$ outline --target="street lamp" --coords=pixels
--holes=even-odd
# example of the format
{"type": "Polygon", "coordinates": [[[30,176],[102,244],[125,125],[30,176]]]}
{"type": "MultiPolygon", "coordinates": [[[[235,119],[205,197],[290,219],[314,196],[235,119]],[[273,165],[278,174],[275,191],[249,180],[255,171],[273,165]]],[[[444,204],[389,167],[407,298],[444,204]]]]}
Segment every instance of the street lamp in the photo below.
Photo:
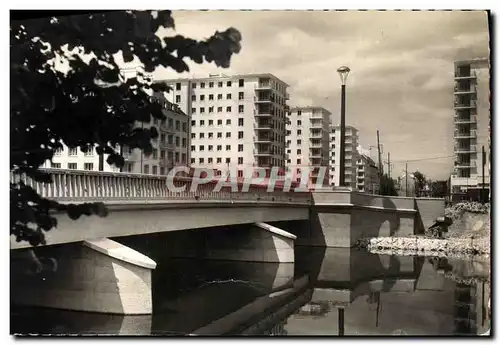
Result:
{"type": "Polygon", "coordinates": [[[340,140],[340,160],[339,164],[340,168],[339,177],[339,185],[344,187],[345,181],[345,97],[346,81],[350,70],[347,66],[343,66],[338,68],[337,72],[339,73],[341,81],[341,110],[340,133],[341,131],[340,140]]]}

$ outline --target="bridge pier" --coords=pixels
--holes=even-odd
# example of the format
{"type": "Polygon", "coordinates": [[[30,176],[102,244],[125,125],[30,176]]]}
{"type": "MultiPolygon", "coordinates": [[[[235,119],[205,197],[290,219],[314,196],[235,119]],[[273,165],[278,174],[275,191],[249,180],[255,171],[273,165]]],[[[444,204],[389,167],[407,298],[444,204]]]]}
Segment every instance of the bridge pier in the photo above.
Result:
{"type": "MultiPolygon", "coordinates": [[[[17,265],[14,259],[11,264],[11,300],[14,304],[101,313],[131,315],[152,314],[152,294],[151,271],[156,268],[156,263],[146,256],[114,241],[105,238],[96,240],[90,240],[74,244],[42,248],[41,255],[50,257],[55,264],[51,271],[33,272],[24,272],[18,269],[21,265],[17,265]]],[[[20,256],[14,251],[13,258],[20,256]]]]}

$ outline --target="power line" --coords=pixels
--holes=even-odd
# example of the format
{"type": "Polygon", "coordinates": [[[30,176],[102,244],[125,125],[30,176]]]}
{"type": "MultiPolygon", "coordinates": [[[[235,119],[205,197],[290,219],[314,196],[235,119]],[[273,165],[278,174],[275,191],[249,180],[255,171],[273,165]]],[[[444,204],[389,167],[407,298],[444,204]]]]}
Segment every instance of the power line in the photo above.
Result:
{"type": "Polygon", "coordinates": [[[436,160],[440,159],[451,158],[455,157],[455,155],[451,155],[449,156],[433,157],[416,159],[408,160],[393,161],[390,163],[399,163],[414,162],[432,160],[436,160]]]}

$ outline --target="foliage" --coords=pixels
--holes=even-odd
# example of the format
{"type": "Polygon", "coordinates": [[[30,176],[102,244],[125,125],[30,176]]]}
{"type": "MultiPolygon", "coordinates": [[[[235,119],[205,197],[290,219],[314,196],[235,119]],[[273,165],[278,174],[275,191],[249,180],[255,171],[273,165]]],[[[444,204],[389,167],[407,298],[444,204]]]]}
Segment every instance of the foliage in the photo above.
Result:
{"type": "Polygon", "coordinates": [[[415,184],[415,192],[416,196],[420,196],[424,190],[427,183],[427,179],[425,175],[419,171],[418,170],[413,173],[415,184]]]}
{"type": "MultiPolygon", "coordinates": [[[[55,18],[46,18],[10,23],[10,101],[11,173],[18,176],[26,176],[37,181],[50,183],[50,176],[39,169],[46,160],[51,160],[57,150],[64,144],[70,148],[81,148],[94,147],[99,155],[108,154],[107,163],[121,167],[125,162],[115,147],[124,146],[141,149],[146,153],[152,153],[151,139],[158,136],[157,130],[148,126],[151,118],[164,119],[160,105],[151,99],[153,92],[168,92],[165,84],[151,84],[140,72],[137,77],[124,80],[115,58],[120,55],[126,63],[138,58],[146,73],[150,73],[160,66],[182,72],[190,70],[183,58],[188,58],[197,63],[214,62],[218,67],[228,68],[232,55],[240,51],[241,34],[235,29],[230,28],[203,41],[198,41],[178,35],[172,36],[159,34],[175,27],[170,11],[117,11],[55,18]],[[54,61],[60,58],[66,59],[70,67],[65,71],[56,67],[54,61]],[[144,128],[136,127],[137,121],[144,123],[144,128]]],[[[44,233],[57,225],[55,218],[50,215],[50,211],[65,211],[73,219],[86,215],[96,214],[104,217],[107,212],[103,204],[65,205],[43,198],[23,182],[10,182],[11,211],[10,231],[17,241],[27,241],[34,246],[44,242],[44,233]]]]}
{"type": "Polygon", "coordinates": [[[395,184],[395,181],[386,174],[385,174],[380,177],[380,195],[392,196],[396,196],[398,195],[395,184]]]}
{"type": "Polygon", "coordinates": [[[439,181],[432,181],[430,185],[431,195],[432,197],[439,198],[444,198],[449,195],[448,194],[448,181],[446,180],[443,180],[439,181]]]}

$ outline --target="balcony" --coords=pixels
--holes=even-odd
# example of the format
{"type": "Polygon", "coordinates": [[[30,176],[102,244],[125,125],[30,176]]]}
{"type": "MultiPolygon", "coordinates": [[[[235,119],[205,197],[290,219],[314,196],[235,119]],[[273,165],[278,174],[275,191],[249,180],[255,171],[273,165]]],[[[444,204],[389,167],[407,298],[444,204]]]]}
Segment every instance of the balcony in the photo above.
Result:
{"type": "Polygon", "coordinates": [[[256,143],[272,143],[273,141],[272,137],[266,136],[258,136],[255,140],[256,143]]]}
{"type": "Polygon", "coordinates": [[[469,124],[476,123],[477,121],[477,119],[476,115],[470,115],[469,117],[457,116],[455,116],[454,123],[457,124],[469,124]]]}
{"type": "Polygon", "coordinates": [[[271,108],[269,109],[265,109],[259,110],[254,113],[254,116],[257,117],[263,118],[272,117],[273,115],[273,109],[271,108]]]}
{"type": "Polygon", "coordinates": [[[160,148],[164,148],[170,150],[171,150],[175,149],[175,145],[172,141],[172,143],[170,143],[166,141],[164,142],[160,142],[159,146],[160,148]]]}
{"type": "Polygon", "coordinates": [[[309,135],[310,138],[322,138],[323,136],[323,132],[321,131],[311,131],[309,135]]]}
{"type": "Polygon", "coordinates": [[[272,124],[268,123],[255,123],[254,125],[254,129],[258,130],[269,131],[273,129],[274,128],[272,124]]]}
{"type": "Polygon", "coordinates": [[[315,111],[317,112],[313,112],[310,116],[311,119],[322,119],[323,121],[323,113],[319,112],[315,111]]]}
{"type": "Polygon", "coordinates": [[[288,100],[290,99],[290,96],[288,92],[286,92],[285,95],[285,99],[288,100]]]}
{"type": "Polygon", "coordinates": [[[273,154],[271,149],[257,149],[254,154],[254,156],[258,156],[256,157],[263,156],[272,156],[273,154]]]}
{"type": "Polygon", "coordinates": [[[323,143],[320,141],[311,141],[310,143],[310,147],[313,148],[321,148],[323,147],[323,143]]]}
{"type": "Polygon", "coordinates": [[[273,95],[259,95],[254,97],[254,102],[257,103],[270,103],[274,102],[275,98],[273,95]]]}
{"type": "Polygon", "coordinates": [[[476,130],[472,130],[468,132],[463,132],[455,130],[454,133],[454,138],[457,139],[469,139],[476,138],[476,130]]]}
{"type": "Polygon", "coordinates": [[[476,79],[476,73],[475,71],[471,71],[467,72],[456,71],[455,74],[455,80],[463,80],[472,79],[476,79]]]}
{"type": "Polygon", "coordinates": [[[456,162],[455,167],[459,169],[464,169],[475,168],[476,166],[476,162],[474,161],[470,161],[468,162],[456,162]]]}
{"type": "Polygon", "coordinates": [[[272,88],[272,86],[270,82],[260,82],[255,86],[255,90],[271,90],[272,88]]]}
{"type": "Polygon", "coordinates": [[[321,159],[323,157],[321,151],[311,151],[309,155],[310,158],[313,159],[321,159]]]}
{"type": "Polygon", "coordinates": [[[477,150],[476,145],[469,145],[471,146],[459,147],[455,146],[454,148],[454,152],[457,153],[461,154],[462,153],[466,154],[473,153],[477,153],[477,150]]]}
{"type": "Polygon", "coordinates": [[[322,129],[323,127],[323,122],[321,121],[315,120],[311,120],[310,123],[310,128],[317,128],[322,129]]]}
{"type": "Polygon", "coordinates": [[[475,100],[472,100],[468,102],[455,102],[454,105],[454,109],[471,109],[476,108],[477,105],[475,100]]]}
{"type": "Polygon", "coordinates": [[[454,93],[456,95],[466,95],[475,94],[477,93],[477,89],[475,85],[472,85],[468,88],[460,88],[459,86],[455,86],[454,93]]]}

